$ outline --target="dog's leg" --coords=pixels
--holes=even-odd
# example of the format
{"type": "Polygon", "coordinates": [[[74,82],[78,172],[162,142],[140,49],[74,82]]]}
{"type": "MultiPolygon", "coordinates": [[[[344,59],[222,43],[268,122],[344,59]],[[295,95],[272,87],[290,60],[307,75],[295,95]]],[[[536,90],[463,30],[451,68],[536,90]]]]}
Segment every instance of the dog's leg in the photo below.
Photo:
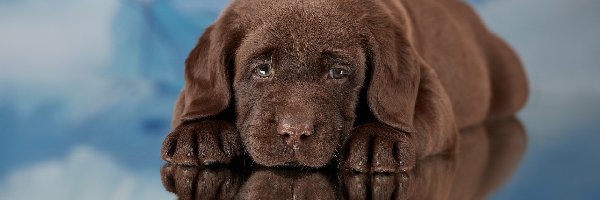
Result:
{"type": "Polygon", "coordinates": [[[454,153],[457,145],[458,137],[458,132],[454,118],[451,103],[438,78],[434,71],[426,65],[422,65],[421,70],[421,78],[415,111],[414,124],[416,132],[409,133],[400,131],[380,122],[369,123],[356,127],[353,131],[345,152],[342,165],[343,168],[361,172],[391,172],[406,171],[412,169],[415,165],[417,159],[423,158],[428,156],[446,152],[454,153]]]}
{"type": "Polygon", "coordinates": [[[421,66],[421,80],[419,88],[419,93],[415,112],[414,125],[417,132],[411,135],[414,144],[417,159],[423,158],[432,155],[447,152],[453,153],[456,149],[458,141],[458,131],[451,102],[436,73],[432,68],[425,64],[421,66]]]}

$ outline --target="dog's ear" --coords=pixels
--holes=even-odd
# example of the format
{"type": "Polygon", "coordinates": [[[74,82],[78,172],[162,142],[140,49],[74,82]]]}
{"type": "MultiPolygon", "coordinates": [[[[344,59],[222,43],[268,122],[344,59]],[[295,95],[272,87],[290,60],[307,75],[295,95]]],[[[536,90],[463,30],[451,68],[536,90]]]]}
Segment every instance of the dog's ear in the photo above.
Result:
{"type": "Polygon", "coordinates": [[[384,24],[383,26],[377,27],[372,27],[366,37],[367,66],[371,75],[367,93],[368,104],[373,114],[379,121],[405,132],[415,132],[413,124],[413,120],[420,80],[420,63],[415,50],[411,45],[403,28],[393,24],[384,24]]]}
{"type": "Polygon", "coordinates": [[[232,97],[231,90],[231,82],[233,58],[236,49],[239,44],[241,37],[241,27],[235,25],[235,20],[230,13],[225,12],[213,25],[208,27],[200,38],[196,46],[191,52],[185,62],[185,85],[182,92],[184,97],[183,108],[180,118],[182,122],[204,118],[216,115],[222,112],[228,108],[232,97]]]}

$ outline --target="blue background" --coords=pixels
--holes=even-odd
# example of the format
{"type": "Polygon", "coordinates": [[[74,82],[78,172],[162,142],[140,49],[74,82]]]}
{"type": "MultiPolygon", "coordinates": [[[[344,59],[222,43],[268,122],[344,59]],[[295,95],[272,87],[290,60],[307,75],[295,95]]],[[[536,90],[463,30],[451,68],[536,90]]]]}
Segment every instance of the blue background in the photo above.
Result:
{"type": "MultiPolygon", "coordinates": [[[[205,27],[213,22],[227,2],[210,0],[0,0],[0,199],[168,199],[174,197],[162,188],[158,174],[160,144],[168,131],[172,106],[183,83],[183,61],[205,27]]],[[[600,129],[598,124],[600,117],[600,65],[600,1],[594,0],[472,0],[472,4],[493,31],[505,38],[517,51],[525,64],[531,83],[531,94],[528,106],[519,114],[528,132],[528,148],[520,167],[506,185],[492,196],[497,199],[600,199],[600,145],[600,129]]]]}

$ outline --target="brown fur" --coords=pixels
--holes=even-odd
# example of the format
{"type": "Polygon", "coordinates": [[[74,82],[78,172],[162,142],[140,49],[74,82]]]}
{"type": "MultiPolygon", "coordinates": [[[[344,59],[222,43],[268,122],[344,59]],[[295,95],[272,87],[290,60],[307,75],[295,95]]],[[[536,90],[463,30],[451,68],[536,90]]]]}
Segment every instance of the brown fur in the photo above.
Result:
{"type": "Polygon", "coordinates": [[[526,145],[526,139],[524,129],[518,120],[511,118],[507,118],[468,128],[460,132],[462,139],[458,154],[452,156],[442,155],[429,157],[420,161],[418,166],[406,173],[355,173],[346,171],[338,173],[327,173],[323,171],[304,171],[267,168],[252,169],[247,173],[239,173],[240,170],[231,170],[227,168],[221,168],[198,166],[191,167],[167,164],[161,168],[161,178],[164,186],[167,190],[176,194],[179,199],[433,199],[437,200],[450,199],[461,200],[484,199],[501,186],[513,172],[523,156],[526,145]]]}
{"type": "Polygon", "coordinates": [[[257,0],[251,1],[235,0],[223,12],[216,22],[206,29],[186,61],[185,74],[185,86],[177,102],[173,116],[173,130],[163,144],[162,158],[177,164],[196,164],[227,163],[245,149],[256,163],[268,166],[295,166],[322,167],[338,157],[342,167],[358,171],[391,172],[408,170],[415,166],[415,160],[434,154],[455,151],[458,140],[457,130],[481,123],[487,119],[512,115],[524,105],[528,91],[524,71],[517,57],[507,45],[487,30],[475,13],[463,2],[451,0],[375,0],[369,1],[347,0],[285,0],[277,1],[257,0]],[[335,67],[345,69],[351,74],[341,79],[328,78],[328,70],[335,67]],[[272,73],[267,79],[256,76],[256,66],[271,65],[272,73]],[[206,120],[216,124],[217,128],[207,127],[206,120]]]}

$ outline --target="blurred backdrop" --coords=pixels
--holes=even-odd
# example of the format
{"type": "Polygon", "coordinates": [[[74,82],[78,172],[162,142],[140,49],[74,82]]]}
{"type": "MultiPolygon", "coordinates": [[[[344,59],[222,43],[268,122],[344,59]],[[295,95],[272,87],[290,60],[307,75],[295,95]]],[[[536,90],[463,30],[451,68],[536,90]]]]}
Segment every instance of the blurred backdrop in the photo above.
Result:
{"type": "MultiPolygon", "coordinates": [[[[204,28],[214,21],[228,1],[218,0],[0,0],[0,199],[166,199],[174,198],[161,187],[158,170],[162,162],[159,157],[160,145],[168,130],[172,106],[183,82],[183,62],[204,28]]],[[[600,173],[596,171],[600,166],[600,129],[597,124],[600,117],[600,14],[600,0],[470,0],[491,29],[509,42],[517,51],[525,64],[531,83],[531,96],[527,106],[520,115],[529,136],[528,149],[521,166],[507,184],[491,198],[498,199],[597,199],[600,195],[600,173]]]]}

